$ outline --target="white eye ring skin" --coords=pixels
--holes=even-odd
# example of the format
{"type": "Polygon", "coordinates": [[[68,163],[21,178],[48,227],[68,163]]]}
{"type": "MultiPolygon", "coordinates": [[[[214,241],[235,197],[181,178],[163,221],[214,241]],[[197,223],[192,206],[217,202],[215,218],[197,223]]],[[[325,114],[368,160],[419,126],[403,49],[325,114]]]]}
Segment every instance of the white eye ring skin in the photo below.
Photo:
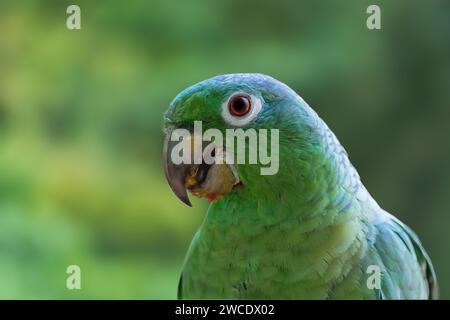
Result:
{"type": "Polygon", "coordinates": [[[261,99],[253,95],[249,95],[248,93],[242,92],[234,92],[222,105],[222,116],[225,121],[229,124],[235,126],[243,126],[251,122],[258,115],[262,108],[262,103],[261,99]],[[250,98],[250,111],[246,114],[242,116],[236,116],[231,114],[229,110],[229,106],[230,100],[238,96],[242,96],[250,98]]]}

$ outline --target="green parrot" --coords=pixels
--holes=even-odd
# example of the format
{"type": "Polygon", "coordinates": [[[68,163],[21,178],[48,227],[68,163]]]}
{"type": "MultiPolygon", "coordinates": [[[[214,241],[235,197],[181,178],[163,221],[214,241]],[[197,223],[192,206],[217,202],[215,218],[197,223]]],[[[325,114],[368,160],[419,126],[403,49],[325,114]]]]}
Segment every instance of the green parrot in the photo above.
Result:
{"type": "MultiPolygon", "coordinates": [[[[184,202],[190,206],[187,190],[211,202],[203,222],[192,241],[185,259],[178,289],[178,298],[183,299],[432,299],[438,297],[437,281],[430,259],[413,231],[379,206],[363,185],[357,172],[350,162],[346,152],[330,129],[311,107],[289,87],[273,78],[262,74],[229,74],[214,77],[187,88],[177,95],[164,115],[164,129],[166,134],[164,167],[166,177],[173,191],[184,202]],[[214,162],[210,163],[177,163],[171,159],[175,146],[169,138],[176,128],[192,132],[195,121],[202,121],[202,130],[215,129],[225,136],[228,129],[278,130],[278,136],[269,138],[278,145],[268,143],[270,151],[278,157],[278,171],[274,174],[262,174],[263,163],[214,162]]],[[[235,157],[238,151],[225,149],[222,153],[235,157]]],[[[192,147],[195,143],[195,136],[184,142],[192,147]]],[[[253,147],[245,139],[245,152],[253,147]]],[[[208,143],[201,142],[202,151],[208,143]]]]}

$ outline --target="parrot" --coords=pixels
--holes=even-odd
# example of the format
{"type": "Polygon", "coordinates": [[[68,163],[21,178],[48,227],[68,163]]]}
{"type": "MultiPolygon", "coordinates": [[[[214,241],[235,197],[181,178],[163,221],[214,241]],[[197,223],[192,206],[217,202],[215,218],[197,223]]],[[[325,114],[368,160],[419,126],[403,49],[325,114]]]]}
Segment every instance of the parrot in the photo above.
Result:
{"type": "MultiPolygon", "coordinates": [[[[165,176],[171,189],[180,200],[191,207],[188,192],[209,202],[208,210],[187,251],[178,285],[178,299],[340,299],[438,299],[438,287],[435,272],[430,259],[416,234],[405,224],[382,208],[364,186],[346,151],[326,124],[312,108],[289,86],[267,75],[256,73],[238,73],[219,75],[195,84],[180,92],[172,101],[163,116],[165,137],[163,154],[165,176]],[[261,174],[262,163],[216,162],[177,163],[170,158],[175,145],[169,138],[176,128],[192,133],[194,121],[201,121],[203,129],[213,129],[225,135],[226,130],[278,130],[277,149],[271,143],[269,149],[278,156],[278,171],[274,174],[261,174]]],[[[222,151],[234,157],[238,151],[226,149],[222,151]]],[[[246,152],[251,147],[247,138],[244,143],[246,152]]],[[[192,146],[195,135],[184,142],[192,146]]],[[[201,149],[206,148],[207,143],[201,142],[201,149]]]]}

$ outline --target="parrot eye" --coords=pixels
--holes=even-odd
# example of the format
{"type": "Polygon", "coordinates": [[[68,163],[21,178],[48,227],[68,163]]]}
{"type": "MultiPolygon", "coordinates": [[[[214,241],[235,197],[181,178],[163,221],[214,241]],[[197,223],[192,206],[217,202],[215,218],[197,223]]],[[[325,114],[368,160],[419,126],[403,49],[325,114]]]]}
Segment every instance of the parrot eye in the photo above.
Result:
{"type": "Polygon", "coordinates": [[[231,114],[237,117],[241,117],[249,113],[251,108],[251,102],[250,97],[249,97],[245,95],[236,95],[229,100],[228,107],[231,114]]]}
{"type": "Polygon", "coordinates": [[[246,125],[256,118],[262,108],[262,99],[256,96],[248,94],[244,92],[236,92],[230,96],[230,98],[223,102],[222,107],[222,116],[225,121],[229,124],[235,126],[241,126],[246,125]]]}

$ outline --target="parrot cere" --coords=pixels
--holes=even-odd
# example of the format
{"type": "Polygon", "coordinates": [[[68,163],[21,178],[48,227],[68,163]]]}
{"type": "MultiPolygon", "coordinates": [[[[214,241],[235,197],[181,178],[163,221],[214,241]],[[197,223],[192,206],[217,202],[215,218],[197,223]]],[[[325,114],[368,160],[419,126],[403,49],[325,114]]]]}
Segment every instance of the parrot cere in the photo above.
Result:
{"type": "Polygon", "coordinates": [[[415,233],[404,224],[379,206],[363,185],[346,152],[329,128],[301,97],[286,85],[268,76],[259,74],[231,74],[213,77],[186,89],[176,96],[164,116],[164,128],[166,135],[164,150],[164,169],[167,180],[174,193],[185,203],[190,205],[188,191],[199,197],[204,197],[211,202],[205,218],[194,237],[187,253],[179,283],[178,294],[179,299],[437,299],[438,289],[434,269],[428,256],[415,233]]]}

